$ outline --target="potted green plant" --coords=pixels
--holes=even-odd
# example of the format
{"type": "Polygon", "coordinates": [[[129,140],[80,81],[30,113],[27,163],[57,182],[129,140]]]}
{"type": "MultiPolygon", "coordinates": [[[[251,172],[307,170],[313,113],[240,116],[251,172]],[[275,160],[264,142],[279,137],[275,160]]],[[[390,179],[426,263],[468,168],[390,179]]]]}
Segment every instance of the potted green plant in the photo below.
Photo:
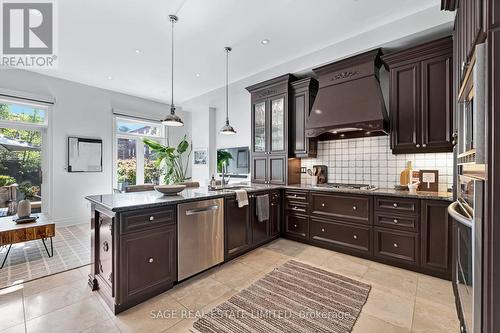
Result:
{"type": "Polygon", "coordinates": [[[222,172],[222,167],[224,163],[227,166],[229,166],[230,160],[234,158],[233,157],[232,154],[225,150],[219,149],[217,152],[217,172],[220,173],[222,172]]]}
{"type": "Polygon", "coordinates": [[[185,183],[187,181],[191,179],[191,177],[187,177],[187,171],[190,160],[190,156],[192,152],[192,145],[187,140],[185,135],[184,137],[176,147],[165,146],[153,140],[143,138],[143,142],[154,152],[157,158],[156,161],[157,168],[163,169],[163,177],[164,183],[168,185],[185,183]],[[183,158],[187,153],[187,158],[183,158]]]}

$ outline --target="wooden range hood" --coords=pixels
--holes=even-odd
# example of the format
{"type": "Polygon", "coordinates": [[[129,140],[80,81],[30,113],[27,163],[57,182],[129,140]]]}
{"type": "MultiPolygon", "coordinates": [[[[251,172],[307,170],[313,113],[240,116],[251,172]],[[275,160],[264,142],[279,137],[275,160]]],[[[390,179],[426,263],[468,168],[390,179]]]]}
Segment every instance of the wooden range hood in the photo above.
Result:
{"type": "Polygon", "coordinates": [[[312,108],[306,126],[306,137],[315,137],[321,140],[343,139],[347,138],[362,137],[388,134],[388,117],[379,81],[379,70],[383,63],[380,57],[382,53],[379,48],[353,57],[317,68],[313,70],[319,79],[319,91],[312,108]]]}

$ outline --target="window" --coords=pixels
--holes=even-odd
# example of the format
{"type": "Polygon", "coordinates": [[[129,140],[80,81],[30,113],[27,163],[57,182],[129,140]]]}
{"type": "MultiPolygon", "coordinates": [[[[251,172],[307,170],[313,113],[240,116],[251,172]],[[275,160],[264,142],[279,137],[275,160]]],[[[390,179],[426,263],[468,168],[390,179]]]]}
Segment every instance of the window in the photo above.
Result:
{"type": "Polygon", "coordinates": [[[0,215],[13,215],[16,211],[15,203],[24,199],[31,201],[34,212],[45,211],[46,199],[42,207],[42,195],[48,200],[47,189],[42,181],[44,170],[48,169],[46,156],[48,115],[49,106],[19,102],[18,100],[0,99],[0,215]]]}
{"type": "Polygon", "coordinates": [[[160,181],[160,170],[156,163],[156,155],[150,148],[143,143],[142,138],[148,138],[156,141],[162,144],[165,144],[164,126],[158,122],[138,120],[132,118],[118,117],[115,117],[115,148],[116,156],[114,184],[120,190],[129,185],[148,184],[158,184],[160,181]]]}

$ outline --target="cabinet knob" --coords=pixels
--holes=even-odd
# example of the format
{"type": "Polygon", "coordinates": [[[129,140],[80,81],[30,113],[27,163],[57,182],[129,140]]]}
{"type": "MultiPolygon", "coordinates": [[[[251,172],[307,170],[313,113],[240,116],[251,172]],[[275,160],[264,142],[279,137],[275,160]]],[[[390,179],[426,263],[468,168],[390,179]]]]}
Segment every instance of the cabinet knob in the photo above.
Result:
{"type": "Polygon", "coordinates": [[[396,243],[393,244],[394,248],[398,248],[398,244],[396,243]]]}
{"type": "Polygon", "coordinates": [[[153,263],[154,261],[154,260],[151,256],[148,260],[148,263],[153,263]]]}
{"type": "Polygon", "coordinates": [[[357,210],[357,206],[354,205],[352,208],[355,212],[357,210]]]}
{"type": "Polygon", "coordinates": [[[323,232],[325,232],[325,229],[323,228],[320,230],[323,232]]]}
{"type": "Polygon", "coordinates": [[[425,144],[423,144],[422,147],[424,147],[424,148],[428,146],[425,144]]]}
{"type": "Polygon", "coordinates": [[[396,225],[398,223],[398,219],[394,219],[393,221],[396,225]]]}
{"type": "Polygon", "coordinates": [[[149,219],[149,221],[154,221],[155,217],[154,219],[154,216],[150,216],[149,219]]]}
{"type": "Polygon", "coordinates": [[[294,224],[294,228],[297,228],[297,224],[294,224]]]}
{"type": "Polygon", "coordinates": [[[416,144],[416,147],[419,148],[420,148],[420,144],[416,144]]]}
{"type": "Polygon", "coordinates": [[[296,193],[295,195],[294,193],[293,197],[297,197],[296,193]]]}
{"type": "Polygon", "coordinates": [[[356,235],[357,234],[353,235],[353,239],[355,239],[355,240],[359,237],[356,235]]]}
{"type": "Polygon", "coordinates": [[[325,203],[322,203],[321,206],[324,207],[325,207],[325,203]]]}
{"type": "Polygon", "coordinates": [[[393,207],[397,208],[398,206],[398,204],[397,203],[393,203],[393,207]]]}
{"type": "Polygon", "coordinates": [[[275,204],[276,203],[271,203],[271,206],[274,206],[275,204]]]}

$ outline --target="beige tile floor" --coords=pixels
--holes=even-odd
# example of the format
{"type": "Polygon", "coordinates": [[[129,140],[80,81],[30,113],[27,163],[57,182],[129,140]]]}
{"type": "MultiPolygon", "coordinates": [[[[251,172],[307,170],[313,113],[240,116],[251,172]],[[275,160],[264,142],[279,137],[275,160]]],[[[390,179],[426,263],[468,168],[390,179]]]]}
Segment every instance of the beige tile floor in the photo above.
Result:
{"type": "Polygon", "coordinates": [[[459,325],[454,305],[451,283],[443,280],[330,251],[283,239],[279,239],[226,264],[212,269],[175,287],[171,290],[116,316],[112,315],[100,298],[87,287],[88,266],[9,288],[0,290],[0,333],[35,332],[185,332],[194,332],[192,325],[196,316],[215,307],[277,266],[292,258],[372,284],[372,290],[353,331],[357,333],[404,332],[458,332],[459,325]]]}

